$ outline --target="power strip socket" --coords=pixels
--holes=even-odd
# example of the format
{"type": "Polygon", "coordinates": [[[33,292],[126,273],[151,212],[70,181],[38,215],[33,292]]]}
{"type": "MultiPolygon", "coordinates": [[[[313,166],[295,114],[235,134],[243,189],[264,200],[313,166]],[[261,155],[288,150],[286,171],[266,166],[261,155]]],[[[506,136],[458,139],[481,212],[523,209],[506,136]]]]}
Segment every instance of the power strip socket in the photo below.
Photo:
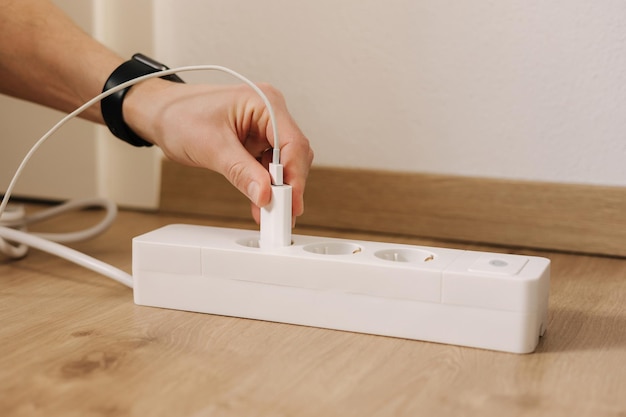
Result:
{"type": "Polygon", "coordinates": [[[259,231],[187,225],[169,225],[133,239],[133,262],[134,300],[135,304],[349,331],[520,353],[533,352],[546,327],[551,263],[547,258],[331,238],[295,235],[291,246],[269,249],[259,248],[259,231]]]}

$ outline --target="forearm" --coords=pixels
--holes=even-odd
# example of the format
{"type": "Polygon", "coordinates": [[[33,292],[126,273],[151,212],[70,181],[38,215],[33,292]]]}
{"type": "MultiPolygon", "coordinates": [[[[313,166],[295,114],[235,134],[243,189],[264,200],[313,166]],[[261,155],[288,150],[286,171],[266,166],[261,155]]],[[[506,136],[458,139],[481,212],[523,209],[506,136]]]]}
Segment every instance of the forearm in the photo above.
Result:
{"type": "MultiPolygon", "coordinates": [[[[159,146],[169,158],[185,164],[210,169],[222,174],[252,201],[255,220],[259,218],[259,208],[271,202],[270,176],[259,160],[263,161],[265,150],[275,145],[267,108],[258,95],[246,85],[209,86],[173,83],[156,78],[134,86],[125,97],[122,111],[124,122],[140,137],[159,146]]],[[[100,93],[110,75],[124,60],[96,41],[78,27],[60,10],[48,0],[0,0],[0,92],[31,101],[69,113],[100,93]]],[[[276,112],[276,123],[281,133],[281,161],[285,167],[284,180],[293,187],[293,216],[301,215],[304,209],[303,194],[306,179],[313,157],[309,142],[291,117],[281,94],[270,85],[261,85],[276,112]]],[[[96,104],[80,116],[102,124],[100,105],[96,104]]]]}
{"type": "MultiPolygon", "coordinates": [[[[123,60],[111,51],[85,33],[60,10],[48,0],[0,0],[0,92],[67,112],[73,110],[100,92],[108,76],[123,60]]],[[[95,105],[84,113],[82,117],[102,123],[99,105],[95,105]]]]}

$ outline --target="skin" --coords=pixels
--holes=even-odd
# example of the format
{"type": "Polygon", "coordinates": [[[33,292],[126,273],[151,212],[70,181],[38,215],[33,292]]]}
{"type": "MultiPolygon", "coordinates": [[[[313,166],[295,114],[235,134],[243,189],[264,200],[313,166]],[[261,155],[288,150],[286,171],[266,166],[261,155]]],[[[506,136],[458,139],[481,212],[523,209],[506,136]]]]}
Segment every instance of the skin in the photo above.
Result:
{"type": "MultiPolygon", "coordinates": [[[[227,85],[223,86],[179,84],[157,79],[153,79],[133,86],[126,95],[123,106],[124,119],[133,131],[146,140],[160,147],[167,157],[182,164],[210,169],[223,175],[251,201],[253,218],[259,222],[259,209],[270,202],[270,179],[266,167],[271,158],[269,150],[274,142],[268,113],[262,101],[254,91],[245,85],[227,85]]],[[[0,0],[0,92],[66,112],[70,112],[101,92],[106,79],[124,60],[84,32],[48,0],[0,0]]],[[[304,213],[303,194],[313,155],[309,142],[290,115],[283,97],[278,90],[267,84],[258,84],[274,106],[280,138],[281,162],[284,166],[284,181],[293,187],[293,219],[304,213]]],[[[94,105],[80,116],[97,123],[103,123],[99,105],[94,105]]]]}

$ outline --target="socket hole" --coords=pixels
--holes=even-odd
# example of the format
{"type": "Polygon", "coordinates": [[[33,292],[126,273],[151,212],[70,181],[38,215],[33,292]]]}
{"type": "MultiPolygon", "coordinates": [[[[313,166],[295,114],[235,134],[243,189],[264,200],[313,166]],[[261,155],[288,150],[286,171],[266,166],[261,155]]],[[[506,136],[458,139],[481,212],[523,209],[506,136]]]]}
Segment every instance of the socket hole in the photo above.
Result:
{"type": "MultiPolygon", "coordinates": [[[[236,243],[242,246],[253,248],[260,248],[260,239],[257,237],[253,237],[251,238],[243,238],[236,241],[236,243]]],[[[291,245],[293,245],[295,241],[291,240],[291,245]]]]}
{"type": "Polygon", "coordinates": [[[346,255],[357,254],[362,252],[362,247],[356,244],[343,242],[327,242],[325,243],[311,244],[304,247],[303,249],[308,252],[317,254],[330,255],[346,255]]]}
{"type": "Polygon", "coordinates": [[[236,241],[236,243],[242,246],[253,248],[260,248],[259,242],[259,238],[257,237],[254,237],[250,238],[243,238],[236,241]]]}
{"type": "Polygon", "coordinates": [[[375,256],[379,258],[387,261],[400,262],[427,262],[435,260],[435,255],[427,251],[415,249],[389,249],[375,252],[375,256]]]}

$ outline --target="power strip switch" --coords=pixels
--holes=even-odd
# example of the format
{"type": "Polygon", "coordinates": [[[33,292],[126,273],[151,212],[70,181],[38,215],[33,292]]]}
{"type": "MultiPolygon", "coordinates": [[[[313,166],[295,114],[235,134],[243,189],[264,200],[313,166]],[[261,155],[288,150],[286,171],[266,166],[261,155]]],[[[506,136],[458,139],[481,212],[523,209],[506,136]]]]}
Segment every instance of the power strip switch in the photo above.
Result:
{"type": "Polygon", "coordinates": [[[167,308],[365,333],[519,353],[533,352],[546,327],[551,262],[546,258],[364,241],[292,235],[292,245],[268,249],[259,247],[259,231],[186,225],[170,225],[135,238],[133,244],[134,301],[139,305],[167,308]]]}

